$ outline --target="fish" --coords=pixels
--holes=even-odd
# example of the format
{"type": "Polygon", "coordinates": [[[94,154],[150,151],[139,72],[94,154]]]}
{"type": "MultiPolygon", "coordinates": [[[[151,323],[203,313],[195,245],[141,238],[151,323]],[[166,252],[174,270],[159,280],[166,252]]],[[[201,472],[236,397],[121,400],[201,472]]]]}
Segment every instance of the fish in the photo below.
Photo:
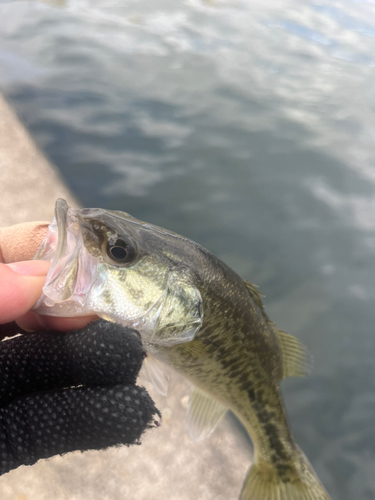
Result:
{"type": "Polygon", "coordinates": [[[91,208],[75,209],[68,206],[64,199],[56,202],[54,219],[49,227],[48,234],[34,258],[52,262],[42,294],[34,310],[42,315],[65,316],[80,316],[94,313],[103,318],[138,330],[147,353],[146,364],[149,375],[161,392],[165,391],[167,382],[163,366],[170,366],[189,380],[194,388],[188,403],[187,422],[190,436],[197,441],[205,438],[213,431],[228,410],[232,411],[247,430],[254,447],[253,462],[243,483],[240,500],[330,500],[329,495],[319,480],[307,458],[295,442],[288,424],[279,384],[286,377],[304,375],[309,367],[306,348],[294,337],[276,327],[265,312],[259,290],[252,284],[244,280],[221,260],[197,243],[173,232],[139,220],[124,212],[91,208]]]}

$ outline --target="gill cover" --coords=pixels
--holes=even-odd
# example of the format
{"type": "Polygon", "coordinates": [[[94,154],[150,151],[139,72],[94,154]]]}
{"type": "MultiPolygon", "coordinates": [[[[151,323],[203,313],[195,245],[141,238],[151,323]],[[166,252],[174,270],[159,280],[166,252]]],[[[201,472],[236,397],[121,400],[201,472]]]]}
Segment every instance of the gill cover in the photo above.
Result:
{"type": "Polygon", "coordinates": [[[168,345],[168,346],[191,341],[197,332],[201,327],[203,322],[203,313],[202,298],[199,291],[193,283],[188,271],[185,269],[176,269],[170,272],[168,279],[168,286],[165,295],[162,297],[160,310],[155,325],[155,332],[152,342],[161,345],[168,345]]]}

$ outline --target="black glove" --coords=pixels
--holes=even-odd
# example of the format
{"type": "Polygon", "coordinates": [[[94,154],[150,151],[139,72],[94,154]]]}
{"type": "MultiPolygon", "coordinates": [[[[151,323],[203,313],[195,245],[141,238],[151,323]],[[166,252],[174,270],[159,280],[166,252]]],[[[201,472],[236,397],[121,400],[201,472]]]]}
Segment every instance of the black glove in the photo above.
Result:
{"type": "Polygon", "coordinates": [[[137,444],[144,430],[158,425],[159,412],[145,389],[134,385],[142,364],[144,353],[138,332],[102,320],[87,325],[84,329],[68,333],[48,332],[25,334],[0,343],[0,475],[21,465],[31,465],[41,458],[45,458],[75,450],[102,449],[114,445],[137,444]]]}

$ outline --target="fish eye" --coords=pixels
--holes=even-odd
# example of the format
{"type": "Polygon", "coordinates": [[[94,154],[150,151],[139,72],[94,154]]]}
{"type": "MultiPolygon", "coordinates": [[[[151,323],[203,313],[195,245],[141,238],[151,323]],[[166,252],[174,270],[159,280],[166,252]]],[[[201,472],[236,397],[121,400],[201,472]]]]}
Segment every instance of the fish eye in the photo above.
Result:
{"type": "Polygon", "coordinates": [[[117,239],[114,243],[112,242],[108,242],[107,247],[107,256],[115,263],[120,264],[124,264],[130,262],[134,259],[135,255],[135,248],[130,244],[121,239],[117,239]]]}

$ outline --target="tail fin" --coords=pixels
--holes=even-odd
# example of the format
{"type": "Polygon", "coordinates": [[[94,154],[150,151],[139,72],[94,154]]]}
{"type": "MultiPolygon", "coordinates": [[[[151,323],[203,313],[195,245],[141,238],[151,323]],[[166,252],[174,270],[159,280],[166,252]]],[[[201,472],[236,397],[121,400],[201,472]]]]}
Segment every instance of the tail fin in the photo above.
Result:
{"type": "Polygon", "coordinates": [[[331,500],[329,495],[319,481],[308,460],[301,451],[300,454],[300,475],[293,474],[293,477],[282,477],[277,473],[277,469],[272,466],[263,466],[255,462],[248,472],[240,496],[240,500],[331,500]]]}

